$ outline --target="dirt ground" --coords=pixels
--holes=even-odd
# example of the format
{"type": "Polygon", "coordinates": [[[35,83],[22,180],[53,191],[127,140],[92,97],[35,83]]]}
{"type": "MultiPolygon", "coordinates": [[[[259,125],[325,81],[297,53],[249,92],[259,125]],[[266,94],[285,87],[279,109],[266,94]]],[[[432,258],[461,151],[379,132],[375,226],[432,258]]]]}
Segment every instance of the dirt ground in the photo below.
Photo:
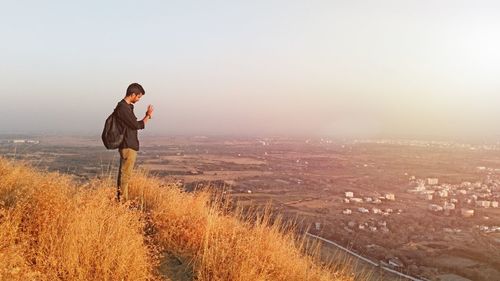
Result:
{"type": "Polygon", "coordinates": [[[159,271],[161,276],[165,278],[166,281],[189,281],[193,280],[194,276],[193,269],[189,262],[169,252],[165,252],[159,266],[159,271]]]}

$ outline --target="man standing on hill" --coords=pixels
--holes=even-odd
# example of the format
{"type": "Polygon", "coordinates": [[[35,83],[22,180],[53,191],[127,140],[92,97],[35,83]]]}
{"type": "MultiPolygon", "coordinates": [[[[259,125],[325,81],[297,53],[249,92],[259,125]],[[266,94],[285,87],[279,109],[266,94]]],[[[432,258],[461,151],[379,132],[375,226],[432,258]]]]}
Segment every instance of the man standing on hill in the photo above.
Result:
{"type": "Polygon", "coordinates": [[[152,118],[153,110],[153,106],[149,105],[143,120],[138,121],[134,113],[134,104],[140,100],[143,95],[145,95],[145,91],[141,85],[137,83],[131,83],[126,90],[126,96],[117,104],[116,111],[116,117],[124,129],[124,138],[119,148],[120,162],[117,184],[117,199],[119,202],[121,197],[124,202],[129,199],[128,192],[128,185],[139,148],[138,133],[137,131],[145,128],[145,124],[152,118]]]}

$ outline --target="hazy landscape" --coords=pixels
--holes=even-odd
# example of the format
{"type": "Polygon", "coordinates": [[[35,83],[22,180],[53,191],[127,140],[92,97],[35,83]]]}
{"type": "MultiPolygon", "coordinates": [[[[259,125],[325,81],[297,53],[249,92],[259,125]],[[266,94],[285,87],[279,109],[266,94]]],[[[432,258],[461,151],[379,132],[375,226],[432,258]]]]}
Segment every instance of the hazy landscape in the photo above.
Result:
{"type": "MultiPolygon", "coordinates": [[[[187,191],[208,187],[239,206],[264,206],[270,203],[273,212],[284,216],[286,220],[298,221],[298,233],[308,232],[344,246],[376,263],[418,278],[433,280],[457,280],[461,277],[473,280],[493,280],[500,275],[500,207],[500,146],[495,143],[481,143],[471,144],[441,141],[393,140],[347,140],[291,138],[209,137],[202,136],[184,137],[157,137],[145,137],[138,161],[138,167],[167,183],[174,184],[187,191]]],[[[27,161],[39,169],[70,174],[78,181],[85,182],[95,178],[116,178],[117,151],[106,151],[94,137],[17,136],[2,136],[0,150],[2,157],[27,161]]],[[[334,254],[337,250],[325,244],[324,251],[334,254]]],[[[388,278],[392,278],[390,273],[379,273],[388,278]]]]}
{"type": "Polygon", "coordinates": [[[329,281],[432,280],[441,281],[500,280],[500,78],[500,2],[491,0],[429,0],[189,1],[95,1],[6,1],[0,10],[2,121],[0,128],[0,281],[140,280],[147,281],[329,281]],[[104,136],[119,136],[126,122],[125,140],[103,141],[122,150],[106,150],[100,138],[104,123],[119,129],[104,136]],[[132,200],[119,205],[120,196],[126,201],[129,177],[132,200]]]}

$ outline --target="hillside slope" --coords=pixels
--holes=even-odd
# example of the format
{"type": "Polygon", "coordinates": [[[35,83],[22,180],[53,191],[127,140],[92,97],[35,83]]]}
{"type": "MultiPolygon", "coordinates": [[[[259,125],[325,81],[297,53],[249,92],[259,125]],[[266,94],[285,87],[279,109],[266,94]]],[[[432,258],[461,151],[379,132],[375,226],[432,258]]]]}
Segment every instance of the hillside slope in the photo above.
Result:
{"type": "Polygon", "coordinates": [[[110,179],[92,181],[83,185],[77,185],[69,176],[38,171],[26,165],[0,158],[0,280],[174,280],[162,274],[166,263],[161,260],[165,252],[180,258],[192,272],[182,274],[200,280],[354,280],[344,264],[321,264],[313,256],[305,254],[305,240],[296,237],[290,227],[277,221],[271,222],[269,214],[260,215],[256,213],[251,219],[238,210],[229,212],[227,207],[207,192],[185,193],[175,186],[166,184],[158,179],[137,173],[130,185],[131,196],[140,198],[145,210],[141,211],[132,204],[119,204],[114,201],[114,181],[110,179]]]}

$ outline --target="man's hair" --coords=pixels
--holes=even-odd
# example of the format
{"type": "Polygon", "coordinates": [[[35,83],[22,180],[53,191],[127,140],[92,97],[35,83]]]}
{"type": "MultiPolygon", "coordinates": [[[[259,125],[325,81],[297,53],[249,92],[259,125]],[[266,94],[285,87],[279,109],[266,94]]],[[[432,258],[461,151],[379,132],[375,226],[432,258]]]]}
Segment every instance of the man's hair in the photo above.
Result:
{"type": "Polygon", "coordinates": [[[135,93],[136,94],[140,94],[144,95],[145,94],[145,90],[144,89],[140,84],[136,83],[133,83],[129,85],[126,91],[126,96],[130,96],[135,93]]]}

